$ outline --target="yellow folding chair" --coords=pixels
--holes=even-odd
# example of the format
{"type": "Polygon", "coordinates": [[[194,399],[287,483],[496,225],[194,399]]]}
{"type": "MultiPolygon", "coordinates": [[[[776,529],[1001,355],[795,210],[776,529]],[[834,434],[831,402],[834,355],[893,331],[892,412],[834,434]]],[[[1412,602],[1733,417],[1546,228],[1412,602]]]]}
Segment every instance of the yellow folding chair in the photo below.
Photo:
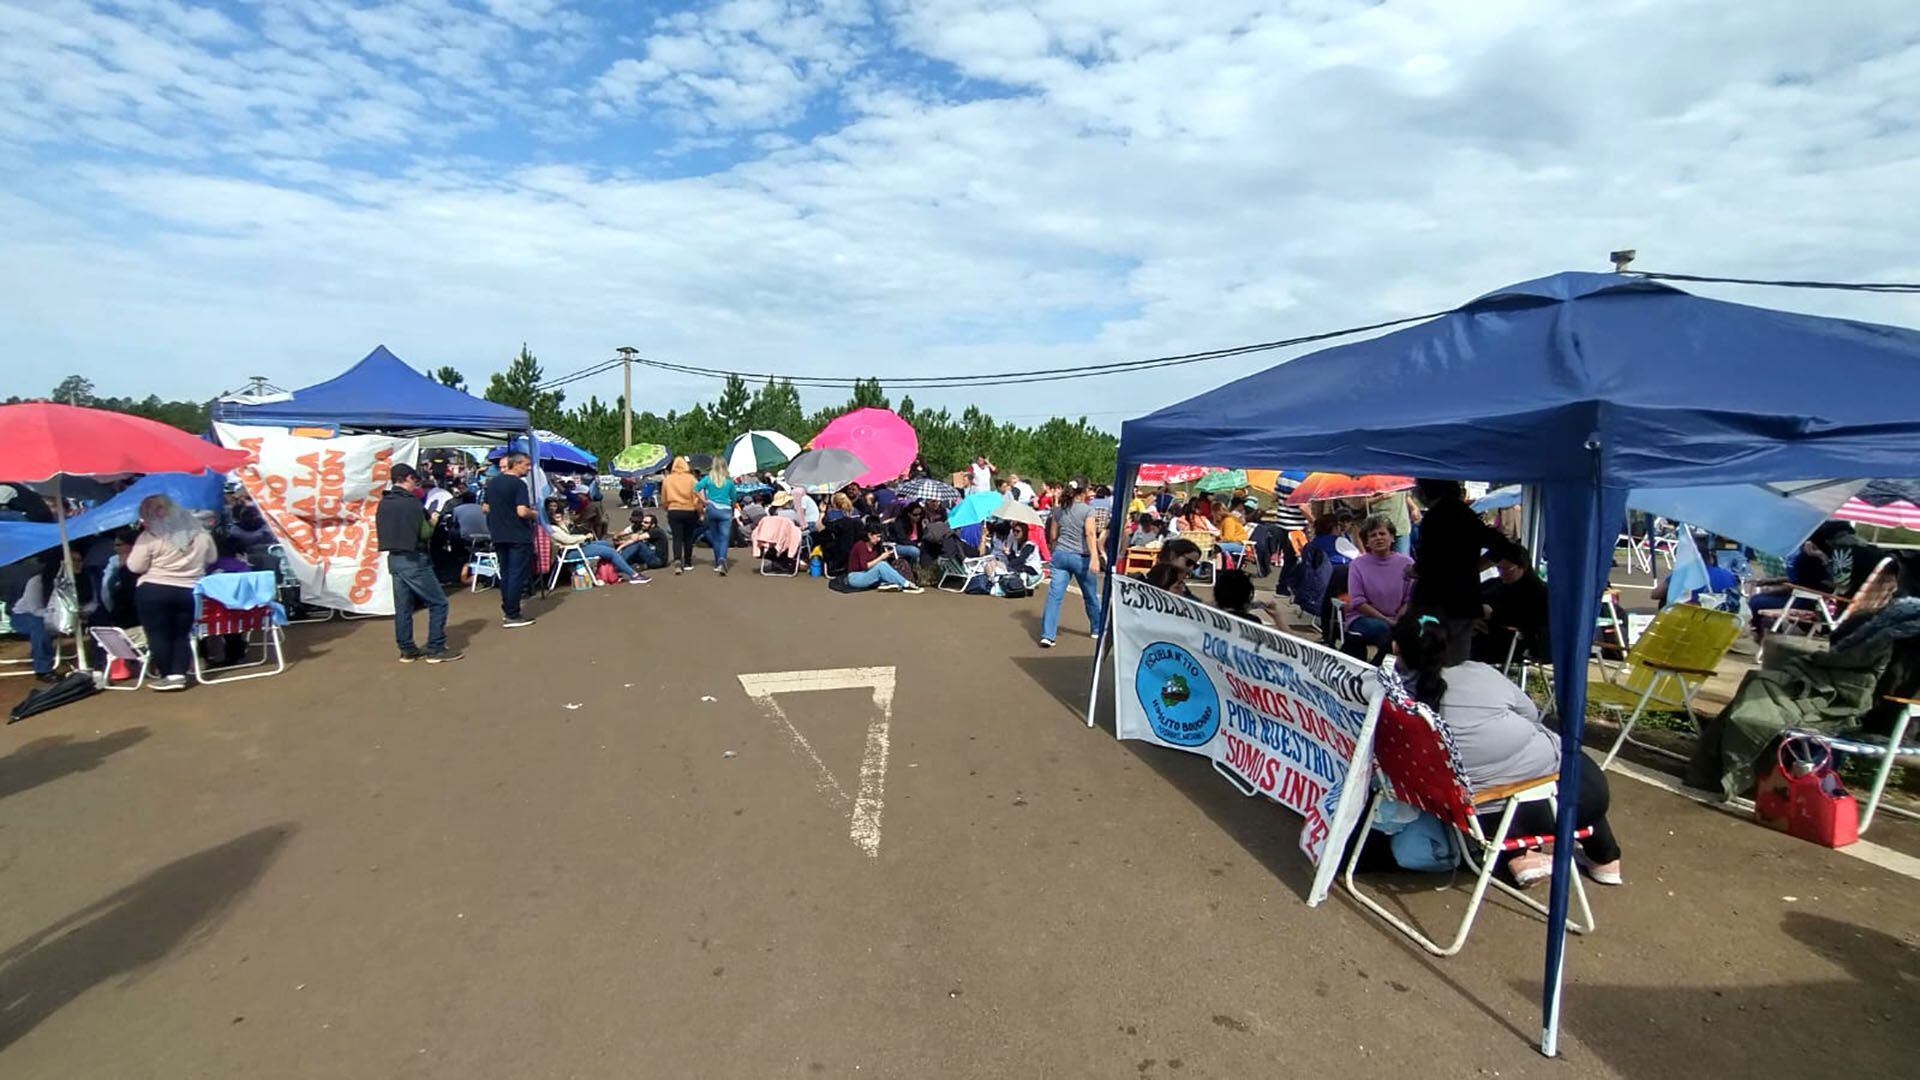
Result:
{"type": "Polygon", "coordinates": [[[1740,632],[1736,614],[1688,604],[1673,604],[1661,610],[1627,652],[1623,678],[1588,683],[1588,703],[1632,708],[1600,768],[1608,768],[1627,741],[1637,721],[1649,707],[1683,711],[1698,724],[1689,702],[1714,671],[1740,632]]]}

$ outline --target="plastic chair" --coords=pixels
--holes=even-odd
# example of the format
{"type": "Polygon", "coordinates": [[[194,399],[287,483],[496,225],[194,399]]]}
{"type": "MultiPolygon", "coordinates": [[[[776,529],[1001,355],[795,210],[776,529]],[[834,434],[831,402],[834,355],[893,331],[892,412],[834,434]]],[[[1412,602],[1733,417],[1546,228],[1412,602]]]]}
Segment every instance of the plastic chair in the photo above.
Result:
{"type": "Polygon", "coordinates": [[[96,675],[96,684],[103,690],[138,690],[145,684],[149,671],[149,652],[133,641],[123,628],[115,626],[96,626],[89,629],[89,634],[111,661],[96,675]],[[118,660],[131,665],[138,665],[139,674],[131,684],[111,682],[108,673],[112,660],[118,660]]]}
{"type": "Polygon", "coordinates": [[[207,685],[274,676],[286,670],[283,629],[275,623],[271,604],[243,609],[231,609],[213,599],[202,596],[200,616],[194,624],[190,646],[194,677],[200,684],[207,685]],[[270,663],[274,665],[272,670],[210,676],[201,657],[200,642],[209,637],[242,634],[250,639],[257,633],[262,635],[260,660],[229,664],[218,671],[227,672],[262,667],[270,663]]]}
{"type": "MultiPolygon", "coordinates": [[[[1551,834],[1511,836],[1512,823],[1519,805],[1541,801],[1556,807],[1557,775],[1549,775],[1476,791],[1469,780],[1442,721],[1401,695],[1391,692],[1381,706],[1373,747],[1376,777],[1367,812],[1354,841],[1343,874],[1344,886],[1357,901],[1435,955],[1452,956],[1462,949],[1490,884],[1544,916],[1548,907],[1525,892],[1493,876],[1501,853],[1539,848],[1555,839],[1551,834]],[[1360,890],[1353,878],[1364,842],[1378,814],[1384,795],[1437,817],[1460,836],[1462,859],[1476,875],[1470,901],[1450,942],[1443,946],[1360,890]],[[1504,801],[1505,807],[1493,832],[1488,835],[1478,815],[1504,801]]],[[[1574,872],[1572,884],[1582,921],[1568,920],[1568,928],[1576,933],[1590,933],[1596,924],[1578,872],[1574,872]]],[[[1591,827],[1576,831],[1577,840],[1591,835],[1591,827]]]]}
{"type": "Polygon", "coordinates": [[[1816,624],[1823,622],[1829,633],[1849,616],[1877,612],[1892,600],[1898,586],[1892,557],[1887,557],[1878,563],[1851,598],[1795,585],[1785,605],[1780,609],[1771,628],[1771,632],[1780,633],[1789,621],[1806,626],[1808,634],[1812,634],[1816,624]],[[1804,600],[1811,604],[1810,608],[1797,607],[1804,600]]]}
{"type": "MultiPolygon", "coordinates": [[[[1691,709],[1691,700],[1705,680],[1711,676],[1740,632],[1736,614],[1685,604],[1675,604],[1662,609],[1626,654],[1624,679],[1616,683],[1610,673],[1607,681],[1588,683],[1588,702],[1616,708],[1633,707],[1600,767],[1606,770],[1629,739],[1634,726],[1649,706],[1684,711],[1697,725],[1698,719],[1691,709]]],[[[1679,757],[1657,747],[1646,747],[1664,755],[1679,757]]]]}

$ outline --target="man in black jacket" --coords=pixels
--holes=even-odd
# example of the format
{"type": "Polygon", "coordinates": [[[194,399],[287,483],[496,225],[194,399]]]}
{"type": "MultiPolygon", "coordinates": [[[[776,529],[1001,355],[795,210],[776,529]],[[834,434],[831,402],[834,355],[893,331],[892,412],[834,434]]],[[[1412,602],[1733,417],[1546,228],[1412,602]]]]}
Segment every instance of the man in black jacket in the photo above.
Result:
{"type": "Polygon", "coordinates": [[[437,578],[426,546],[433,526],[420,497],[419,473],[412,467],[401,463],[392,467],[391,478],[394,486],[385,492],[376,512],[376,528],[379,550],[387,553],[394,600],[395,635],[402,664],[424,659],[430,664],[458,661],[464,654],[448,648],[445,635],[449,604],[437,578]],[[424,652],[414,646],[413,619],[416,604],[425,606],[429,613],[428,641],[424,652]]]}
{"type": "Polygon", "coordinates": [[[1489,551],[1498,554],[1510,541],[1503,533],[1482,521],[1465,501],[1460,483],[1450,480],[1419,479],[1414,494],[1425,509],[1414,554],[1415,572],[1411,609],[1442,618],[1449,634],[1448,665],[1467,660],[1472,644],[1474,623],[1483,615],[1480,575],[1489,551]]]}

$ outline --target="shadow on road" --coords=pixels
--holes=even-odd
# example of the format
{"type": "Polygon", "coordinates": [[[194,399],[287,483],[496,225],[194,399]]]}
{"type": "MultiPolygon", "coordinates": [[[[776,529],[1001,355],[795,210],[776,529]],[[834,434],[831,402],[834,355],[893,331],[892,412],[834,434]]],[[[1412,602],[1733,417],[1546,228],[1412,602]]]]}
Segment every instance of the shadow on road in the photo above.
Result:
{"type": "Polygon", "coordinates": [[[111,756],[148,738],[152,731],[146,727],[131,727],[90,740],[80,740],[68,735],[47,736],[25,744],[0,760],[0,798],[14,795],[72,774],[92,770],[111,756]]]}
{"type": "MultiPolygon", "coordinates": [[[[1243,796],[1217,774],[1206,757],[1130,741],[1125,748],[1206,814],[1274,876],[1303,899],[1310,892],[1313,868],[1297,846],[1299,818],[1267,799],[1243,796]]],[[[1091,676],[1091,656],[1050,654],[1012,658],[1018,667],[1083,722],[1091,676]]],[[[1112,684],[1103,673],[1100,702],[1096,711],[1096,724],[1110,736],[1114,731],[1112,684]]]]}
{"type": "MultiPolygon", "coordinates": [[[[1564,1030],[1622,1075],[1759,1076],[1832,1072],[1864,1076],[1909,1074],[1912,1046],[1902,1038],[1920,1023],[1920,949],[1890,934],[1821,915],[1795,912],[1785,916],[1780,927],[1791,941],[1779,943],[1782,952],[1807,971],[1806,981],[1754,985],[1692,986],[1652,985],[1566,986],[1563,1001],[1564,1030]]],[[[1513,985],[1537,998],[1539,981],[1513,985]]],[[[1703,957],[1702,971],[1718,970],[1703,957]]]]}
{"type": "Polygon", "coordinates": [[[131,975],[160,960],[194,938],[209,933],[255,883],[296,828],[289,824],[264,827],[167,865],[26,938],[0,954],[0,1050],[9,1046],[79,995],[116,975],[131,975]]]}

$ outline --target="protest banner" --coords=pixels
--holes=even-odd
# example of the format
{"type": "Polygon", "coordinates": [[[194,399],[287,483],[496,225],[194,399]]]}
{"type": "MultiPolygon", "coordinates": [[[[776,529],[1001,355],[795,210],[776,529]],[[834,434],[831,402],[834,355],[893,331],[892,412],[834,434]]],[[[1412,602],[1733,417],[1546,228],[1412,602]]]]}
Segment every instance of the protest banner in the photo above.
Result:
{"type": "Polygon", "coordinates": [[[418,440],[365,434],[321,439],[294,435],[286,429],[215,423],[215,434],[224,445],[252,451],[256,461],[233,473],[265,517],[301,587],[303,601],[316,606],[367,614],[392,615],[393,599],[386,565],[378,550],[375,529],[376,510],[394,464],[415,464],[418,440]]]}
{"type": "Polygon", "coordinates": [[[1317,868],[1308,903],[1315,906],[1326,897],[1346,843],[1365,806],[1370,773],[1372,735],[1381,696],[1377,671],[1356,659],[1132,579],[1113,578],[1116,735],[1203,755],[1246,795],[1260,794],[1304,816],[1300,846],[1317,868]]]}

